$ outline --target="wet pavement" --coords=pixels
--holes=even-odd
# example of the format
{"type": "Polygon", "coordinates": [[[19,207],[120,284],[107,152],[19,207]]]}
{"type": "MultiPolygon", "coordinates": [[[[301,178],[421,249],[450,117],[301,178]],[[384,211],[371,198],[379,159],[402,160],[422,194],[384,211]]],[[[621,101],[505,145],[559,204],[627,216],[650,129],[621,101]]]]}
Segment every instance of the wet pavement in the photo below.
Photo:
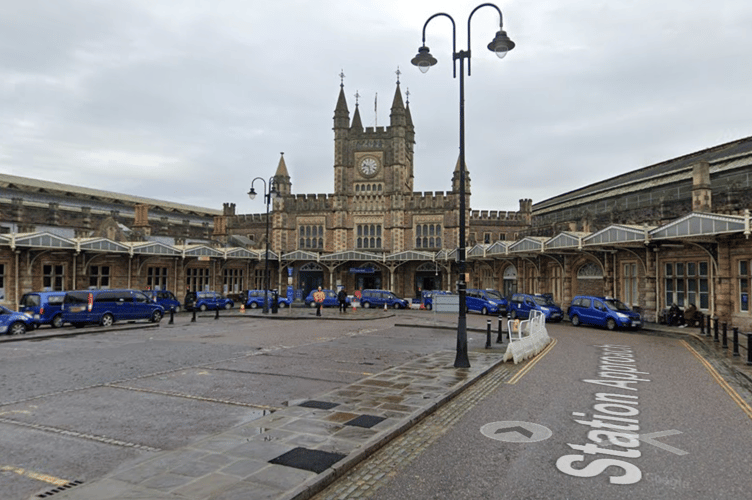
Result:
{"type": "MultiPolygon", "coordinates": [[[[436,352],[309,399],[290,402],[288,407],[173,451],[161,452],[125,465],[99,480],[85,484],[64,486],[51,493],[55,499],[82,500],[134,499],[211,500],[303,499],[312,497],[382,446],[400,435],[490,372],[498,373],[506,344],[496,344],[497,318],[470,315],[468,331],[485,332],[484,326],[492,328],[492,349],[470,349],[470,369],[453,368],[455,351],[436,352]]],[[[721,364],[752,387],[752,366],[746,365],[746,351],[742,349],[740,357],[734,357],[731,346],[723,350],[721,338],[717,343],[712,335],[702,335],[699,328],[671,328],[647,323],[644,333],[685,337],[692,337],[704,350],[703,355],[721,364]]],[[[257,310],[244,312],[250,318],[264,318],[268,320],[360,320],[386,317],[392,311],[360,310],[353,314],[343,314],[334,309],[325,309],[323,318],[316,318],[311,310],[293,307],[276,314],[265,314],[257,310]]],[[[397,320],[406,322],[402,326],[456,329],[456,315],[402,313],[397,320]]],[[[508,372],[516,368],[508,362],[501,370],[508,372]]]]}

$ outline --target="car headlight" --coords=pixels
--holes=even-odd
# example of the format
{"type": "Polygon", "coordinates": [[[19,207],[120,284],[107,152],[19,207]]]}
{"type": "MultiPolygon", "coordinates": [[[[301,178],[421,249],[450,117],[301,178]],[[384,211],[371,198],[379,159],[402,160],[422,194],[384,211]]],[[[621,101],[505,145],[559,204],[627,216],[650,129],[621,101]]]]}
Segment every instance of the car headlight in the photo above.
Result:
{"type": "Polygon", "coordinates": [[[628,320],[629,318],[630,317],[625,314],[621,313],[616,313],[616,316],[621,320],[628,320]]]}
{"type": "Polygon", "coordinates": [[[547,307],[541,307],[541,311],[545,313],[550,313],[550,309],[547,307]]]}

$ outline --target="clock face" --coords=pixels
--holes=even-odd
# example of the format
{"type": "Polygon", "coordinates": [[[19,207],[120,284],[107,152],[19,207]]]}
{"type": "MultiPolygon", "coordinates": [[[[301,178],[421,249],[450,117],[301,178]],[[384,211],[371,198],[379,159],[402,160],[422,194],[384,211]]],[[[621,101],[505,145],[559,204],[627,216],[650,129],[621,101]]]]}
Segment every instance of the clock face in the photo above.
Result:
{"type": "Polygon", "coordinates": [[[371,176],[375,175],[378,169],[378,164],[377,160],[371,157],[367,157],[362,159],[359,166],[360,172],[365,176],[371,176]]]}

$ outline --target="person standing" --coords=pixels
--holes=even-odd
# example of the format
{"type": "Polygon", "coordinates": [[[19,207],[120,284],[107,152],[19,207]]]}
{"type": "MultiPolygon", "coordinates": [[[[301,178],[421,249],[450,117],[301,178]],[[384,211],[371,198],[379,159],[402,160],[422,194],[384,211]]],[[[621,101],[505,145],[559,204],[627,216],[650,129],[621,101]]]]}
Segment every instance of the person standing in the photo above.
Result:
{"type": "Polygon", "coordinates": [[[346,302],[347,298],[347,294],[344,287],[339,290],[337,297],[339,302],[340,313],[346,313],[347,311],[347,306],[346,302]]]}
{"type": "Polygon", "coordinates": [[[323,303],[325,299],[325,294],[320,286],[319,286],[316,292],[314,292],[313,297],[314,301],[316,305],[316,316],[321,316],[321,310],[323,303]]]}

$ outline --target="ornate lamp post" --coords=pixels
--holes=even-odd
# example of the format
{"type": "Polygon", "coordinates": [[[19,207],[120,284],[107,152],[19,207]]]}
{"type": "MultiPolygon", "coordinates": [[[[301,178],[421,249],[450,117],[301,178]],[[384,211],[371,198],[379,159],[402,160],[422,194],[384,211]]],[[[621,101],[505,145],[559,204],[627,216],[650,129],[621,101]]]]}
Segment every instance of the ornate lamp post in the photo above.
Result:
{"type": "MultiPolygon", "coordinates": [[[[485,3],[476,7],[469,15],[467,23],[467,39],[468,47],[466,51],[456,51],[456,29],[454,19],[446,13],[437,13],[428,18],[423,27],[422,45],[410,63],[416,66],[424,73],[438,62],[430,53],[429,49],[425,44],[427,24],[436,17],[443,16],[449,18],[452,24],[453,36],[453,63],[459,60],[460,76],[459,82],[460,100],[459,138],[460,162],[459,191],[460,202],[459,239],[458,259],[459,277],[457,285],[459,297],[459,311],[457,335],[457,350],[454,366],[458,368],[466,368],[470,367],[467,350],[466,299],[466,251],[465,224],[466,210],[465,187],[465,169],[464,98],[464,62],[467,58],[468,77],[470,73],[470,63],[471,19],[475,12],[485,6],[495,8],[499,15],[500,28],[495,37],[487,47],[501,59],[515,47],[515,43],[510,40],[503,28],[503,19],[501,10],[495,5],[491,3],[485,3]]],[[[454,63],[454,78],[457,77],[457,67],[454,63]]]]}
{"type": "Polygon", "coordinates": [[[251,200],[255,199],[257,193],[256,192],[253,186],[258,179],[264,183],[264,194],[266,206],[266,242],[265,261],[264,284],[264,297],[263,313],[266,314],[269,312],[269,299],[268,295],[270,286],[269,273],[269,223],[270,225],[269,209],[272,199],[276,199],[278,197],[278,193],[274,187],[274,177],[271,177],[268,182],[264,179],[260,177],[256,177],[252,181],[251,187],[248,193],[248,195],[251,200]]]}

